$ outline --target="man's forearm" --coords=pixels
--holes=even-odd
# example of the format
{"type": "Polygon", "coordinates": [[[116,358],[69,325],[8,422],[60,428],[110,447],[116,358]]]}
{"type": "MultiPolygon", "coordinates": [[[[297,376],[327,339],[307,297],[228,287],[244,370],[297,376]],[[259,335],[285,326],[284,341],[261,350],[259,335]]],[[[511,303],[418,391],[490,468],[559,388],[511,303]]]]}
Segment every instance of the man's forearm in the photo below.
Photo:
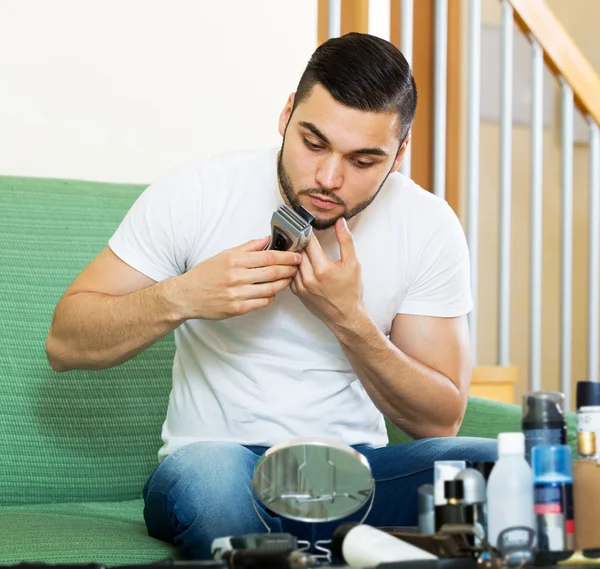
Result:
{"type": "Polygon", "coordinates": [[[389,340],[367,314],[361,313],[356,317],[351,319],[351,323],[332,328],[360,381],[375,404],[395,425],[414,438],[450,436],[455,434],[462,418],[462,398],[456,385],[447,377],[404,353],[389,340]]]}
{"type": "Polygon", "coordinates": [[[178,327],[184,321],[176,310],[170,281],[166,281],[117,297],[94,292],[78,292],[64,297],[57,306],[46,345],[49,362],[55,371],[68,371],[74,369],[102,369],[115,366],[130,359],[178,327]]]}

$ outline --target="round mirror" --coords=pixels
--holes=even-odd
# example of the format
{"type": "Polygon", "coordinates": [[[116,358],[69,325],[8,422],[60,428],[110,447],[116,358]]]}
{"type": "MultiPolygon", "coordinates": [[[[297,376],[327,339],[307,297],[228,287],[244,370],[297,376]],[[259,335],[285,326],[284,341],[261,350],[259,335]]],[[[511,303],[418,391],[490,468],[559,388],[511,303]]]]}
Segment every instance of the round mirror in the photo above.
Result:
{"type": "Polygon", "coordinates": [[[349,446],[322,439],[294,439],[294,440],[271,447],[257,463],[252,480],[252,490],[265,507],[276,514],[289,519],[308,522],[323,522],[341,519],[355,512],[368,502],[374,490],[374,482],[369,464],[364,456],[349,446]]]}

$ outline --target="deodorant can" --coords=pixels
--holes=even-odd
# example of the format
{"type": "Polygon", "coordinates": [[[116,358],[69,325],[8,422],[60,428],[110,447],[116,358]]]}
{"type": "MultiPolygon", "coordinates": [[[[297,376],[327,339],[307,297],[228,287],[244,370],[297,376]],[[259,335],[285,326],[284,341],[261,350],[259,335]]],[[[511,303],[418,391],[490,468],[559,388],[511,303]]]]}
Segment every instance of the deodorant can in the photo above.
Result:
{"type": "Polygon", "coordinates": [[[577,384],[577,394],[576,398],[577,412],[577,431],[579,455],[579,459],[596,460],[600,459],[597,444],[600,439],[600,385],[598,382],[580,381],[577,384]],[[591,453],[592,447],[594,452],[591,453]]]}
{"type": "Polygon", "coordinates": [[[553,446],[535,446],[532,451],[532,466],[534,477],[534,507],[536,516],[538,537],[538,551],[557,551],[574,550],[575,544],[575,531],[573,501],[573,486],[572,455],[571,448],[566,445],[555,445],[553,446]]]}
{"type": "Polygon", "coordinates": [[[523,396],[523,411],[522,428],[525,439],[525,458],[531,466],[531,456],[532,450],[535,446],[562,445],[567,444],[567,430],[564,412],[564,396],[561,392],[545,391],[537,391],[523,396]]]}

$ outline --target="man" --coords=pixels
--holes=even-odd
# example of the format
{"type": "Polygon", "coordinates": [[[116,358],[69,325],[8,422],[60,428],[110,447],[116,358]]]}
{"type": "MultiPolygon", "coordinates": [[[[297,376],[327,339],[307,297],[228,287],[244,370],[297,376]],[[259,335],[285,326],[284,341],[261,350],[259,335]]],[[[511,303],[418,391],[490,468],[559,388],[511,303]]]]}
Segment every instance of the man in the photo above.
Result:
{"type": "MultiPolygon", "coordinates": [[[[375,503],[367,521],[375,526],[415,524],[417,487],[432,480],[432,462],[442,459],[496,460],[495,442],[455,437],[465,410],[471,370],[466,314],[471,308],[468,253],[461,225],[448,205],[398,173],[407,146],[416,104],[416,87],[405,57],[390,43],[368,35],[349,34],[319,46],[280,116],[281,150],[232,153],[184,168],[151,185],[132,207],[104,251],[77,277],[57,306],[46,348],[53,369],[107,368],[125,362],[175,329],[176,347],[171,392],[158,465],[144,489],[146,523],[150,535],[174,543],[186,558],[208,558],[215,537],[263,531],[263,526],[252,506],[249,490],[254,465],[268,446],[297,437],[321,436],[354,446],[369,459],[377,485],[375,503]],[[315,215],[315,233],[302,253],[266,251],[272,213],[281,203],[305,207],[315,215]],[[418,441],[388,448],[384,416],[418,441]]],[[[260,514],[275,531],[293,527],[262,509],[260,514]]],[[[298,524],[292,528],[297,535],[307,530],[298,524]]]]}

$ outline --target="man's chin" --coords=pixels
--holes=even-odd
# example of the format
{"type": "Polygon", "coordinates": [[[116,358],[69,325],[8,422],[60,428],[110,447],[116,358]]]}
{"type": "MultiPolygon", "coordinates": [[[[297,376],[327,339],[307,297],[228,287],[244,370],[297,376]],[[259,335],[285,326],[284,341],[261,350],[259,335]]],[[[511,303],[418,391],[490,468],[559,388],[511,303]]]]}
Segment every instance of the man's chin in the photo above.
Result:
{"type": "Polygon", "coordinates": [[[327,217],[319,215],[314,212],[310,212],[316,216],[312,223],[313,229],[320,231],[329,229],[334,226],[337,220],[343,216],[337,215],[327,217]]]}

